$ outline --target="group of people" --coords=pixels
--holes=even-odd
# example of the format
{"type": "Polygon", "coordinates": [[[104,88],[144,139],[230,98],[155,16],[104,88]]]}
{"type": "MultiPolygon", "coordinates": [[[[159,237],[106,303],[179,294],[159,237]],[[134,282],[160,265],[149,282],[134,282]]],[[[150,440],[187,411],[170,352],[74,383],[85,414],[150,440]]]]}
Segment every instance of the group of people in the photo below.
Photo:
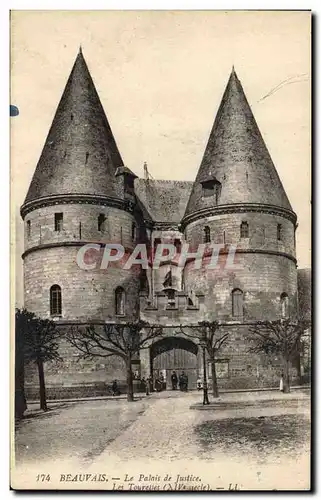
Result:
{"type": "Polygon", "coordinates": [[[172,390],[177,390],[177,386],[179,386],[179,389],[182,391],[186,392],[188,389],[188,376],[182,370],[182,373],[178,376],[177,377],[176,371],[173,371],[171,376],[172,390]]]}
{"type": "MultiPolygon", "coordinates": [[[[142,388],[147,396],[154,390],[158,392],[165,390],[167,386],[166,379],[162,371],[155,376],[154,383],[151,376],[147,377],[148,378],[143,377],[140,379],[142,388]]],[[[179,391],[187,392],[188,388],[188,377],[183,370],[179,376],[177,374],[174,370],[171,375],[171,380],[172,390],[177,390],[179,386],[179,391]]],[[[112,396],[120,396],[121,392],[118,385],[117,380],[113,380],[111,390],[112,388],[112,396]]],[[[132,378],[137,379],[136,376],[132,378]]]]}

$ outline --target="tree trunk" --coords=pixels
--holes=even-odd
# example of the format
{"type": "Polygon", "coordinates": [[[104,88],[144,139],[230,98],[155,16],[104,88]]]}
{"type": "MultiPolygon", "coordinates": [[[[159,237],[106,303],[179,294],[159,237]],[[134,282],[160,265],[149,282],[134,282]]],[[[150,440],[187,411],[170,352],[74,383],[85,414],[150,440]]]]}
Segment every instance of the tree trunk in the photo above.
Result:
{"type": "Polygon", "coordinates": [[[133,402],[134,400],[133,380],[132,372],[131,359],[131,354],[128,354],[126,362],[127,376],[127,401],[129,402],[133,402]]]}
{"type": "Polygon", "coordinates": [[[298,352],[296,356],[296,367],[298,380],[298,384],[301,385],[302,385],[302,381],[301,366],[301,354],[298,352]]]}
{"type": "Polygon", "coordinates": [[[211,360],[212,378],[212,394],[214,398],[218,398],[219,396],[219,395],[216,372],[215,359],[213,359],[211,360]]]}
{"type": "Polygon", "coordinates": [[[25,395],[24,388],[24,355],[23,346],[17,342],[17,336],[16,334],[15,355],[15,416],[17,419],[21,419],[24,413],[27,408],[25,395]]]}
{"type": "Polygon", "coordinates": [[[283,375],[283,392],[285,393],[289,393],[290,391],[290,377],[289,372],[290,364],[288,360],[284,359],[284,365],[283,363],[284,368],[283,375]]]}
{"type": "Polygon", "coordinates": [[[44,372],[43,361],[40,359],[38,359],[37,362],[39,378],[40,401],[40,407],[43,411],[47,411],[49,409],[47,408],[46,395],[45,385],[44,372]]]}

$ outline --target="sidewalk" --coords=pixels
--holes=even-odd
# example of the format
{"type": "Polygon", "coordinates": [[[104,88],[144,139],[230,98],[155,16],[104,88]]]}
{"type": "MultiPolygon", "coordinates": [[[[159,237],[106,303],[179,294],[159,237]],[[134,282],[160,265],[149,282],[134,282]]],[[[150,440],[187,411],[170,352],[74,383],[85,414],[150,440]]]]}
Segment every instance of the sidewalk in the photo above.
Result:
{"type": "MultiPolygon", "coordinates": [[[[127,394],[123,394],[119,396],[99,396],[83,398],[57,399],[47,400],[47,404],[93,401],[103,401],[127,400],[127,394]]],[[[220,395],[229,394],[240,394],[244,393],[249,394],[255,393],[256,394],[270,392],[280,393],[279,388],[275,387],[269,387],[271,388],[239,389],[220,389],[219,391],[220,395]]],[[[153,391],[147,398],[150,398],[156,395],[162,397],[170,397],[182,394],[180,391],[173,391],[169,390],[158,393],[153,391]]],[[[303,386],[295,386],[291,387],[291,391],[305,391],[310,393],[310,385],[305,385],[303,386]]],[[[134,393],[135,402],[136,401],[147,397],[144,392],[134,393]]],[[[198,394],[202,394],[202,390],[198,391],[196,389],[183,393],[188,396],[198,394]]],[[[27,404],[38,404],[39,400],[27,400],[27,404]]],[[[209,390],[209,397],[211,396],[211,392],[209,390]]],[[[282,393],[282,397],[287,396],[282,393]]]]}

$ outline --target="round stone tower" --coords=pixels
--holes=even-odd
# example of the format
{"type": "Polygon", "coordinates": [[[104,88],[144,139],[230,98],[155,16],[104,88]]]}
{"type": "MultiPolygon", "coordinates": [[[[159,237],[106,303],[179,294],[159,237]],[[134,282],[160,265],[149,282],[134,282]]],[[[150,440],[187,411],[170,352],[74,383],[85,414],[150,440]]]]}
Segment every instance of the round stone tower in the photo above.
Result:
{"type": "Polygon", "coordinates": [[[100,269],[101,255],[94,249],[88,251],[83,258],[98,262],[96,268],[86,269],[82,266],[79,251],[86,244],[120,243],[129,250],[133,247],[136,235],[132,193],[134,175],[124,166],[110,127],[81,51],[77,57],[60,102],[21,211],[25,226],[24,279],[25,307],[43,317],[51,317],[66,321],[92,322],[113,319],[117,315],[133,317],[137,312],[137,294],[139,281],[134,271],[123,270],[121,265],[110,266],[105,270],[100,269]],[[118,286],[119,305],[115,304],[118,286]]]}
{"type": "MultiPolygon", "coordinates": [[[[123,270],[123,262],[116,262],[101,270],[101,263],[105,244],[121,244],[130,253],[140,232],[136,230],[136,211],[134,189],[134,174],[124,165],[81,50],[77,57],[59,104],[21,211],[25,226],[24,277],[25,307],[41,317],[54,319],[63,330],[71,324],[99,324],[109,321],[124,321],[138,316],[139,276],[136,269],[123,270]],[[85,252],[84,252],[84,245],[96,245],[85,252]]],[[[49,397],[51,393],[50,384],[62,384],[76,380],[80,386],[109,378],[104,363],[76,363],[77,357],[73,349],[62,341],[63,362],[61,366],[48,365],[46,369],[49,397]]],[[[107,363],[110,370],[110,378],[123,376],[123,367],[116,357],[107,363]]]]}
{"type": "Polygon", "coordinates": [[[239,356],[247,324],[259,320],[271,320],[294,314],[297,309],[297,276],[295,250],[296,215],[293,211],[259,130],[239,80],[233,68],[216,117],[182,222],[186,240],[194,250],[201,243],[221,245],[219,261],[215,269],[208,269],[208,258],[199,269],[195,269],[193,260],[187,263],[184,270],[185,290],[204,293],[208,320],[219,320],[231,330],[235,330],[239,356]]]}

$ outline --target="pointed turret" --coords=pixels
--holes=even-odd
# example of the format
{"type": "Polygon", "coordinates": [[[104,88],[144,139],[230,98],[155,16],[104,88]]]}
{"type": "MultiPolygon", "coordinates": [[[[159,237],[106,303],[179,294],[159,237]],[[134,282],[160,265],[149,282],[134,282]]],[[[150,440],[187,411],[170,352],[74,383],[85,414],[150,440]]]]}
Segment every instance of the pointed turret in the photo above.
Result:
{"type": "Polygon", "coordinates": [[[233,67],[231,74],[220,105],[189,200],[184,217],[209,207],[236,204],[263,204],[277,206],[288,210],[292,209],[276,170],[258,127],[239,80],[233,67]]]}
{"type": "Polygon", "coordinates": [[[116,169],[123,166],[123,162],[84,58],[80,47],[78,54],[59,104],[26,197],[25,204],[40,198],[58,195],[78,194],[95,195],[119,198],[123,196],[119,178],[115,177],[116,169]]]}

